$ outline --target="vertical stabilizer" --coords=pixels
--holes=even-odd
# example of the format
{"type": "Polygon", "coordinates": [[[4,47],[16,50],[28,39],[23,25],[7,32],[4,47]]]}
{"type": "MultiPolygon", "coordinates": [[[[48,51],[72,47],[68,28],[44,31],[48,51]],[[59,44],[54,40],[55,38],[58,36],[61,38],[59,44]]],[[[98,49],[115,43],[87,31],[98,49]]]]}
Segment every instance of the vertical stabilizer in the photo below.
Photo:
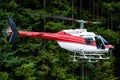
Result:
{"type": "Polygon", "coordinates": [[[13,43],[15,40],[18,34],[18,29],[17,31],[16,25],[11,17],[8,17],[8,22],[11,28],[12,32],[11,36],[9,40],[10,43],[13,43]]]}

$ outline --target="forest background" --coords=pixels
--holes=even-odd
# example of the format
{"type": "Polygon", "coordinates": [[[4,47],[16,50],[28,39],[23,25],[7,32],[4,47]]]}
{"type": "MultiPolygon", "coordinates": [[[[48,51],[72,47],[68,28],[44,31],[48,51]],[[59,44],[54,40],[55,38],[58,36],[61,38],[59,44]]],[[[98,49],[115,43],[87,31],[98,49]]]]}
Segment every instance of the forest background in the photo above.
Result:
{"type": "Polygon", "coordinates": [[[120,14],[120,2],[117,0],[0,0],[0,80],[83,80],[81,79],[88,80],[120,80],[120,46],[119,48],[120,42],[120,20],[119,22],[120,14]],[[49,14],[57,15],[65,17],[73,18],[82,20],[86,20],[99,21],[103,23],[99,25],[86,24],[85,27],[88,31],[92,31],[105,37],[109,42],[115,46],[115,49],[113,53],[109,55],[111,59],[104,61],[100,61],[96,63],[70,63],[69,60],[69,55],[72,54],[72,53],[61,48],[58,45],[55,41],[49,40],[39,39],[24,37],[19,37],[19,40],[13,44],[8,43],[8,38],[5,38],[3,35],[4,32],[3,29],[9,26],[7,22],[8,15],[9,16],[11,16],[14,20],[17,26],[24,30],[30,31],[34,31],[57,32],[64,29],[70,29],[79,28],[79,24],[71,21],[60,20],[58,19],[48,18],[49,14]]]}

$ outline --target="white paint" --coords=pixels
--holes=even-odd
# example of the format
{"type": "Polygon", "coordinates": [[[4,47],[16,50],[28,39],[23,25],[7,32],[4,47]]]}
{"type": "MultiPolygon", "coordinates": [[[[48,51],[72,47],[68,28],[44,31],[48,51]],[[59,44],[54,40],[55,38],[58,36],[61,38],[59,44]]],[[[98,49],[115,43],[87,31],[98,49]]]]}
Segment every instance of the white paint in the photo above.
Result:
{"type": "Polygon", "coordinates": [[[88,45],[76,43],[69,42],[65,42],[57,41],[60,47],[69,51],[73,52],[77,51],[78,52],[82,50],[86,53],[103,53],[108,52],[108,51],[107,47],[106,49],[99,49],[95,46],[88,45]]]}
{"type": "Polygon", "coordinates": [[[65,32],[72,35],[77,36],[84,36],[82,35],[91,36],[95,36],[95,33],[91,32],[87,32],[87,30],[85,29],[71,29],[67,30],[62,30],[65,32]]]}

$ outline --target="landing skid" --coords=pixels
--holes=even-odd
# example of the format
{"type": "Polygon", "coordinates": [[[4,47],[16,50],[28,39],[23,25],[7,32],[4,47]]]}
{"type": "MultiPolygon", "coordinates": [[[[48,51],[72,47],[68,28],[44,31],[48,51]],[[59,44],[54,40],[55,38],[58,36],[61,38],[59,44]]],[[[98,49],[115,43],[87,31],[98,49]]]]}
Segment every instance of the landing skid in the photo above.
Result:
{"type": "Polygon", "coordinates": [[[86,53],[82,50],[78,52],[76,50],[73,55],[74,56],[69,56],[74,58],[72,59],[74,60],[69,60],[69,62],[77,62],[81,60],[82,60],[93,63],[98,62],[100,60],[106,60],[110,58],[108,57],[102,57],[106,54],[100,53],[102,54],[98,53],[86,53]]]}

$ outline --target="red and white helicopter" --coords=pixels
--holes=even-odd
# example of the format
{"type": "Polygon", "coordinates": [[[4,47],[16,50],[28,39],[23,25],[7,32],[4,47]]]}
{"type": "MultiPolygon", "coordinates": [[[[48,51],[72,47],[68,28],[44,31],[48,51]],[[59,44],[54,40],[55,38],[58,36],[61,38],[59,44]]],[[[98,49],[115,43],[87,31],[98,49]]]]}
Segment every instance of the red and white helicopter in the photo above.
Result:
{"type": "Polygon", "coordinates": [[[14,42],[16,37],[18,36],[16,35],[25,36],[26,36],[34,38],[41,38],[53,40],[57,41],[57,42],[60,47],[72,52],[74,52],[73,58],[74,59],[70,61],[77,61],[81,59],[83,60],[87,60],[89,62],[97,62],[99,60],[105,60],[110,58],[108,57],[103,56],[105,55],[105,53],[113,52],[111,51],[114,49],[114,45],[113,47],[112,45],[108,43],[108,41],[103,38],[103,37],[92,32],[87,32],[86,28],[85,30],[84,28],[84,24],[86,23],[99,24],[102,22],[92,22],[81,20],[69,18],[65,18],[53,16],[50,17],[57,18],[68,20],[72,20],[76,22],[79,22],[80,24],[80,29],[73,29],[63,30],[59,32],[55,33],[39,32],[34,32],[22,31],[18,31],[18,29],[17,29],[15,24],[11,17],[8,18],[8,23],[10,24],[11,28],[12,29],[8,31],[8,34],[12,35],[11,36],[9,42],[13,43],[14,42]]]}

